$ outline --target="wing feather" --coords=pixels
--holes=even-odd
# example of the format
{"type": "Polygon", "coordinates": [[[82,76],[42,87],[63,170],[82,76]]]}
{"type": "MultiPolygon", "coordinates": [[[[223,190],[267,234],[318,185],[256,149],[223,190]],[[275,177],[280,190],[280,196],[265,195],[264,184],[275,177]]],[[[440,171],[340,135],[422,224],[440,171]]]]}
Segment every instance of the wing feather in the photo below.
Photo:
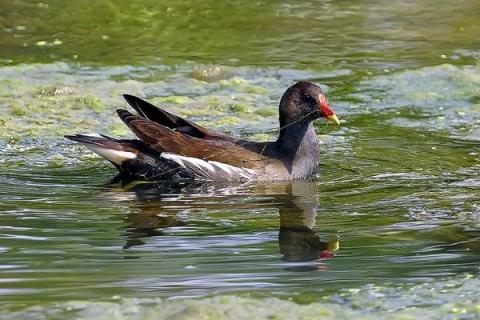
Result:
{"type": "Polygon", "coordinates": [[[117,112],[119,116],[142,142],[146,144],[152,149],[160,153],[167,152],[183,156],[196,158],[209,161],[214,161],[238,167],[253,168],[261,166],[261,162],[268,159],[268,158],[246,148],[234,141],[228,140],[210,140],[198,138],[184,133],[175,131],[167,127],[142,117],[134,115],[126,110],[120,109],[117,112]]]}
{"type": "Polygon", "coordinates": [[[170,113],[144,100],[132,95],[124,94],[123,96],[130,106],[132,107],[144,118],[161,125],[173,130],[187,134],[194,137],[206,139],[232,140],[232,138],[226,135],[216,132],[207,129],[192,122],[170,113]]]}

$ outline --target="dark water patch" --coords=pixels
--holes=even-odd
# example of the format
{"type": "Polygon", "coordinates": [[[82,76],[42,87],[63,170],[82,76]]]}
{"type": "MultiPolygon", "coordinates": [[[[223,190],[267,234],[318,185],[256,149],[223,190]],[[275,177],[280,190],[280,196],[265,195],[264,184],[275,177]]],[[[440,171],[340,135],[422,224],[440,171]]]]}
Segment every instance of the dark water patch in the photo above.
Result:
{"type": "Polygon", "coordinates": [[[0,22],[0,33],[4,41],[2,63],[69,61],[93,62],[99,64],[154,64],[159,62],[176,63],[187,60],[205,63],[215,63],[235,65],[253,65],[334,70],[341,66],[358,69],[366,73],[401,68],[411,68],[440,63],[446,60],[456,63],[469,63],[472,56],[464,53],[478,49],[478,1],[466,0],[455,6],[446,1],[406,1],[394,3],[378,0],[362,1],[354,4],[341,1],[297,1],[293,3],[283,3],[272,1],[246,3],[239,1],[220,3],[211,1],[197,2],[166,3],[144,0],[133,3],[126,1],[107,1],[94,7],[87,5],[82,1],[72,1],[68,7],[61,0],[42,3],[6,0],[2,4],[2,18],[0,22]]]}

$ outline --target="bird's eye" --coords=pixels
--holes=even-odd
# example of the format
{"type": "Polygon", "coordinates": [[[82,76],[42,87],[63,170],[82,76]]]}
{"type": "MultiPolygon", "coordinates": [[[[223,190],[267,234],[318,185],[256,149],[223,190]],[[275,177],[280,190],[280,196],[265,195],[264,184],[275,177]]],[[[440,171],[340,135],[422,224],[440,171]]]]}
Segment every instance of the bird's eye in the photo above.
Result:
{"type": "Polygon", "coordinates": [[[308,94],[304,94],[302,98],[302,99],[305,103],[312,104],[316,104],[316,102],[314,98],[310,95],[308,94]]]}

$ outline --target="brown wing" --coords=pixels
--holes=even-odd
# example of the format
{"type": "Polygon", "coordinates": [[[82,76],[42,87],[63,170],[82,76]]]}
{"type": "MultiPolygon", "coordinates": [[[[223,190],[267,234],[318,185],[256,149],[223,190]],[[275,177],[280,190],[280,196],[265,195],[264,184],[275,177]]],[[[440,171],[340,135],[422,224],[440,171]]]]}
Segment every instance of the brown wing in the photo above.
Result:
{"type": "Polygon", "coordinates": [[[169,152],[180,155],[221,162],[240,167],[253,168],[262,166],[261,162],[267,160],[268,158],[245,148],[234,140],[217,140],[213,139],[211,140],[194,137],[188,134],[176,131],[140,116],[134,115],[127,110],[119,109],[117,112],[119,116],[135,134],[144,143],[157,152],[169,152]]]}
{"type": "Polygon", "coordinates": [[[194,137],[210,140],[212,139],[217,140],[233,140],[232,138],[221,133],[215,132],[207,129],[192,122],[177,116],[157,107],[150,103],[132,95],[125,94],[123,96],[130,106],[134,108],[142,117],[178,132],[181,132],[194,137]]]}

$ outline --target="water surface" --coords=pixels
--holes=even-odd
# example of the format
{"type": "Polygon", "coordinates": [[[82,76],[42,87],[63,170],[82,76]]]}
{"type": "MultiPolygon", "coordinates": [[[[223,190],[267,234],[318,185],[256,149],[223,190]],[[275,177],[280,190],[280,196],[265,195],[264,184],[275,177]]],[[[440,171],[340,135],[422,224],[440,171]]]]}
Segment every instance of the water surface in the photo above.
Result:
{"type": "Polygon", "coordinates": [[[141,317],[191,317],[200,312],[213,319],[304,315],[308,317],[383,318],[394,310],[398,317],[473,319],[479,311],[478,271],[480,247],[479,166],[478,141],[480,137],[480,79],[477,1],[464,1],[454,6],[445,1],[404,2],[364,1],[353,3],[337,1],[281,3],[276,1],[251,3],[236,2],[167,4],[149,1],[107,1],[94,8],[81,1],[61,2],[4,1],[0,6],[0,41],[1,45],[0,92],[0,313],[4,318],[64,318],[66,313],[78,318],[141,317]],[[128,137],[129,132],[115,116],[114,108],[125,107],[121,93],[137,94],[172,111],[207,126],[242,138],[275,139],[278,101],[285,88],[299,79],[321,83],[343,124],[339,128],[317,121],[321,155],[320,174],[308,181],[248,184],[198,183],[109,184],[116,170],[94,155],[62,138],[64,133],[97,132],[128,137]]]}

